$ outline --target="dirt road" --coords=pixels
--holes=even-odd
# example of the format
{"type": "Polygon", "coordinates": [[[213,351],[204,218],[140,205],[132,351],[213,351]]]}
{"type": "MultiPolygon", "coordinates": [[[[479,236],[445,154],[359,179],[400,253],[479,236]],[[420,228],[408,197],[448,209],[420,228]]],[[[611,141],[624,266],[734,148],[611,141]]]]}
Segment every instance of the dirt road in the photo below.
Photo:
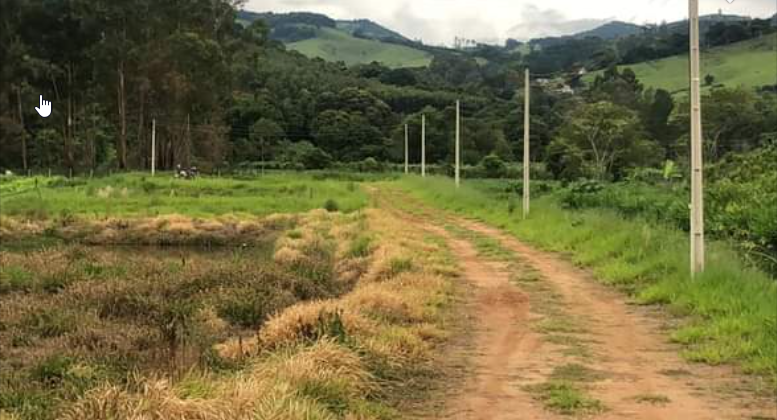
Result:
{"type": "Polygon", "coordinates": [[[599,284],[590,275],[555,255],[537,250],[498,230],[477,222],[430,210],[419,203],[394,191],[380,191],[379,205],[390,208],[409,222],[445,238],[462,269],[462,278],[471,284],[473,291],[468,309],[473,320],[469,347],[450,350],[448,357],[465,359],[470,368],[463,383],[447,397],[442,410],[427,417],[453,419],[550,419],[580,417],[600,419],[677,420],[777,419],[777,405],[773,399],[753,392],[748,381],[731,369],[690,364],[679,357],[680,349],[669,342],[663,315],[627,303],[624,295],[599,284]],[[401,209],[395,203],[404,203],[401,209]]]}

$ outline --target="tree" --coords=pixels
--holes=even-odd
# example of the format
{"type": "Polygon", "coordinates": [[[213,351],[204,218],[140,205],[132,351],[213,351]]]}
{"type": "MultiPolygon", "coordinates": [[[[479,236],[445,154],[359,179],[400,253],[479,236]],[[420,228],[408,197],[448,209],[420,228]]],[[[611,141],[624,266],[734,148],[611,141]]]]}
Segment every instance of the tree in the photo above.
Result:
{"type": "Polygon", "coordinates": [[[603,101],[591,104],[586,104],[573,113],[570,119],[561,129],[559,138],[553,142],[556,153],[568,153],[580,156],[583,162],[583,174],[602,180],[612,177],[617,178],[623,176],[626,168],[656,163],[658,157],[655,143],[646,139],[646,135],[637,114],[627,108],[608,102],[603,101]]]}
{"type": "Polygon", "coordinates": [[[659,89],[655,91],[649,90],[644,96],[643,102],[645,103],[642,118],[646,129],[652,138],[656,140],[664,149],[665,159],[676,159],[676,139],[673,127],[669,124],[670,118],[675,107],[674,101],[671,95],[667,90],[659,89]]]}
{"type": "Polygon", "coordinates": [[[253,145],[253,151],[259,150],[258,156],[262,164],[262,171],[264,171],[265,162],[268,156],[268,152],[272,149],[274,145],[285,137],[285,134],[282,128],[274,121],[264,118],[262,118],[255,123],[251,128],[250,133],[250,138],[253,145]]]}
{"type": "Polygon", "coordinates": [[[316,145],[324,150],[338,160],[343,161],[359,161],[368,157],[383,158],[386,151],[384,147],[385,140],[382,133],[363,116],[342,111],[328,110],[320,114],[313,123],[313,133],[316,140],[316,145]]]}
{"type": "Polygon", "coordinates": [[[481,168],[482,167],[484,175],[488,178],[503,178],[507,171],[507,166],[505,162],[498,156],[494,154],[491,154],[484,157],[480,163],[481,168]]]}
{"type": "Polygon", "coordinates": [[[492,153],[502,159],[502,160],[510,162],[515,160],[515,156],[512,149],[505,136],[503,130],[495,130],[494,132],[496,137],[495,144],[492,153]]]}
{"type": "Polygon", "coordinates": [[[293,169],[324,169],[330,166],[333,158],[327,153],[314,145],[308,141],[292,142],[284,139],[279,145],[277,158],[285,167],[293,169]]]}
{"type": "MultiPolygon", "coordinates": [[[[713,90],[702,98],[704,106],[702,115],[704,130],[704,136],[705,158],[715,162],[731,152],[752,150],[760,145],[761,135],[768,130],[774,130],[774,121],[766,121],[767,109],[760,109],[759,103],[765,102],[749,90],[742,88],[721,88],[713,90]]],[[[685,138],[689,135],[688,112],[690,105],[686,102],[679,108],[681,111],[674,121],[685,138]]],[[[776,102],[771,102],[773,107],[776,102]]]]}
{"type": "Polygon", "coordinates": [[[637,78],[635,73],[629,68],[624,69],[621,73],[616,66],[611,66],[602,75],[598,75],[587,94],[591,102],[605,101],[609,101],[622,106],[637,110],[641,103],[641,98],[644,88],[637,78]]]}

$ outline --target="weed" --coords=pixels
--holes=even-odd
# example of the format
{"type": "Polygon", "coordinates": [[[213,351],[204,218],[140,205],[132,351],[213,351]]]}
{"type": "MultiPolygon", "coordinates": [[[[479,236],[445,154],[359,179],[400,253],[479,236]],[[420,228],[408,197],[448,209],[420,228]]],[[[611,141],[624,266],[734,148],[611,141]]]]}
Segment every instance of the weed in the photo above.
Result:
{"type": "Polygon", "coordinates": [[[347,258],[363,258],[368,256],[372,253],[373,249],[373,240],[370,236],[366,235],[359,235],[356,239],[352,241],[346,255],[347,258]]]}
{"type": "Polygon", "coordinates": [[[587,396],[582,389],[572,383],[561,381],[551,381],[541,384],[529,386],[525,388],[534,395],[536,399],[542,402],[546,408],[557,413],[567,415],[575,415],[594,414],[604,412],[605,408],[602,402],[587,396]]]}
{"type": "Polygon", "coordinates": [[[412,259],[408,258],[397,257],[393,258],[389,261],[389,268],[390,272],[388,276],[393,277],[397,276],[402,273],[412,271],[414,266],[412,259]]]}
{"type": "Polygon", "coordinates": [[[641,394],[634,397],[634,400],[640,403],[655,405],[665,405],[671,402],[670,398],[664,395],[656,394],[641,394]]]}
{"type": "Polygon", "coordinates": [[[558,381],[571,382],[593,382],[601,380],[606,376],[603,372],[600,372],[579,364],[573,363],[555,367],[550,377],[558,381]]]}
{"type": "Polygon", "coordinates": [[[30,272],[19,266],[5,266],[0,269],[0,294],[16,291],[30,291],[32,287],[33,276],[30,272]]]}

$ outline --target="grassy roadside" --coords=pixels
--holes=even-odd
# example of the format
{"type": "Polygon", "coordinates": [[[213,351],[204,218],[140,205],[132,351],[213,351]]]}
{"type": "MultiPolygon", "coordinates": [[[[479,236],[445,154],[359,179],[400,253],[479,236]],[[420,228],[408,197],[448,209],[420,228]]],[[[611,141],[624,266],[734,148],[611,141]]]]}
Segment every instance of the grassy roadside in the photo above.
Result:
{"type": "Polygon", "coordinates": [[[684,323],[673,332],[672,339],[685,345],[684,355],[688,360],[713,364],[735,363],[746,371],[766,378],[771,389],[777,388],[777,284],[764,273],[746,267],[732,250],[724,244],[712,243],[709,250],[708,272],[694,280],[688,274],[688,242],[685,234],[675,229],[653,225],[637,220],[625,220],[613,212],[598,210],[571,212],[560,209],[549,196],[533,202],[533,216],[527,221],[521,221],[520,211],[510,214],[510,205],[469,184],[457,191],[449,179],[408,177],[395,184],[430,204],[469,217],[474,217],[505,230],[541,248],[567,254],[579,265],[590,267],[601,281],[628,290],[642,304],[666,304],[671,312],[683,317],[684,323]]]}

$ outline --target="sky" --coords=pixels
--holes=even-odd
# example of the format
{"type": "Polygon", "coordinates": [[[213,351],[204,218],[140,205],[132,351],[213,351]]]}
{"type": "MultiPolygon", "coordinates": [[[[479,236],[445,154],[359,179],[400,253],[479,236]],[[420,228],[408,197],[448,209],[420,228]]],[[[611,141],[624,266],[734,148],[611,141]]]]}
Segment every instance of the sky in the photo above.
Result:
{"type": "MultiPolygon", "coordinates": [[[[245,9],[257,12],[275,12],[308,11],[322,13],[336,19],[370,19],[413,39],[419,39],[428,44],[452,44],[456,36],[483,42],[500,42],[509,37],[522,40],[545,36],[565,35],[590,29],[612,20],[619,20],[640,24],[682,20],[688,16],[687,0],[456,0],[247,0],[245,9]]],[[[777,0],[735,0],[730,4],[725,0],[700,0],[701,14],[717,13],[719,9],[728,14],[736,14],[754,17],[769,17],[777,13],[777,0]]]]}

